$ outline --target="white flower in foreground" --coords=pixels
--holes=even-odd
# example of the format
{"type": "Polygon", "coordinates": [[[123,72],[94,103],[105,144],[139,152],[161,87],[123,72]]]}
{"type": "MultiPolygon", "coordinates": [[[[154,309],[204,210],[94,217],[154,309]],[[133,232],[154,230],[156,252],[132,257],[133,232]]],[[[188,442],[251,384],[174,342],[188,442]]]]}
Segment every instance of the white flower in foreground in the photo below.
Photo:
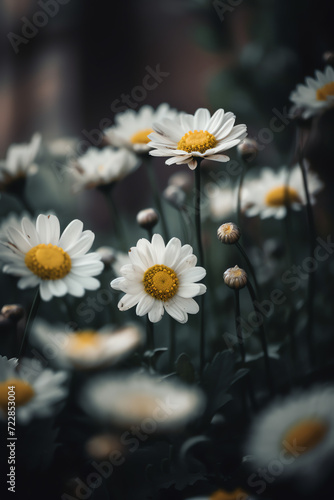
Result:
{"type": "Polygon", "coordinates": [[[290,95],[290,99],[294,104],[292,111],[298,108],[302,108],[302,116],[305,120],[317,114],[324,109],[334,105],[334,70],[331,66],[327,66],[323,72],[317,70],[315,73],[316,78],[307,77],[305,80],[305,85],[301,84],[297,85],[296,89],[290,95]]]}
{"type": "Polygon", "coordinates": [[[118,306],[120,310],[125,311],[136,305],[136,315],[141,316],[148,314],[149,320],[154,323],[160,321],[165,311],[180,323],[185,323],[188,319],[188,314],[196,314],[200,308],[192,297],[205,293],[206,285],[196,283],[206,275],[205,269],[201,267],[196,267],[197,259],[190,244],[182,246],[179,238],[171,238],[166,247],[160,234],[154,234],[151,242],[143,238],[139,240],[136,247],[132,247],[129,252],[131,264],[123,266],[121,270],[122,277],[114,279],[111,283],[112,288],[126,293],[119,302],[118,306]]]}
{"type": "Polygon", "coordinates": [[[151,148],[148,144],[151,140],[147,137],[153,130],[153,123],[159,121],[164,118],[174,119],[177,114],[176,110],[170,108],[168,104],[164,103],[159,105],[156,110],[148,105],[144,105],[137,111],[130,109],[122,113],[116,114],[115,119],[116,125],[109,128],[104,131],[106,138],[111,145],[119,147],[127,147],[134,150],[137,153],[145,153],[151,148]]]}
{"type": "Polygon", "coordinates": [[[111,376],[99,377],[89,383],[83,392],[81,400],[86,411],[103,420],[124,428],[139,424],[143,432],[150,434],[156,431],[164,431],[177,430],[200,415],[203,411],[205,402],[203,393],[197,388],[182,385],[182,384],[169,381],[161,381],[159,377],[140,373],[121,374],[117,377],[111,376]]]}
{"type": "Polygon", "coordinates": [[[103,269],[103,264],[100,260],[100,256],[96,253],[85,254],[91,247],[95,237],[94,232],[87,230],[83,232],[83,223],[76,219],[68,225],[60,237],[60,226],[58,218],[53,215],[39,215],[35,225],[27,218],[22,219],[20,230],[13,227],[7,229],[7,239],[1,241],[4,248],[0,250],[0,260],[6,262],[3,272],[20,277],[18,287],[22,289],[38,286],[42,300],[48,301],[54,296],[62,296],[68,293],[77,297],[84,296],[85,289],[92,290],[99,288],[100,282],[92,276],[100,274],[103,269]]]}
{"type": "Polygon", "coordinates": [[[331,470],[334,458],[334,387],[317,387],[305,392],[296,392],[285,398],[281,398],[275,402],[257,417],[251,429],[245,453],[254,457],[254,468],[263,467],[267,470],[269,464],[279,460],[282,464],[280,475],[282,479],[294,477],[299,481],[300,486],[305,486],[307,489],[323,480],[325,474],[331,470]]]}
{"type": "Polygon", "coordinates": [[[5,160],[0,161],[0,189],[5,189],[12,182],[28,175],[34,175],[37,171],[37,166],[33,163],[39,151],[41,142],[41,134],[35,133],[29,144],[14,144],[9,147],[5,160]]]}
{"type": "Polygon", "coordinates": [[[130,151],[124,148],[117,150],[107,147],[103,149],[89,148],[85,154],[72,162],[69,168],[69,172],[73,182],[73,190],[76,192],[85,188],[93,188],[102,185],[106,185],[120,180],[136,169],[139,165],[137,157],[130,151]]]}
{"type": "Polygon", "coordinates": [[[247,130],[246,125],[240,125],[234,126],[236,116],[230,112],[225,113],[223,109],[217,110],[212,117],[207,109],[200,108],[192,115],[184,113],[180,113],[173,119],[167,118],[153,125],[154,132],[149,135],[150,142],[148,146],[155,148],[148,153],[153,156],[166,157],[171,157],[165,162],[167,165],[178,164],[188,164],[190,169],[195,169],[199,160],[204,159],[225,162],[231,159],[223,153],[223,152],[239,144],[247,135],[247,130]]]}
{"type": "Polygon", "coordinates": [[[9,397],[9,387],[13,387],[15,394],[15,412],[16,418],[20,423],[27,424],[34,418],[42,418],[53,416],[57,413],[57,404],[65,399],[68,390],[62,386],[63,382],[68,378],[65,372],[58,372],[56,373],[49,369],[43,369],[42,364],[38,361],[34,359],[22,359],[18,366],[18,360],[14,358],[8,360],[6,357],[0,356],[0,419],[7,422],[7,408],[14,405],[8,405],[9,397]]]}
{"type": "MultiPolygon", "coordinates": [[[[276,172],[269,168],[263,168],[258,178],[248,181],[246,185],[247,189],[242,192],[242,208],[247,216],[254,216],[259,215],[262,219],[272,217],[279,219],[283,218],[287,212],[287,203],[293,210],[300,210],[306,203],[306,199],[300,167],[297,165],[292,168],[288,178],[288,171],[284,168],[276,172]]],[[[316,202],[315,195],[322,189],[323,185],[318,176],[310,171],[307,172],[308,186],[312,205],[316,202]]]]}
{"type": "Polygon", "coordinates": [[[106,326],[97,331],[93,330],[69,331],[66,325],[51,325],[41,320],[35,321],[31,336],[31,342],[37,346],[41,351],[43,356],[53,361],[56,365],[67,369],[72,368],[83,369],[94,369],[116,364],[128,356],[142,343],[143,339],[142,333],[136,325],[129,324],[117,329],[110,326],[106,326]]]}

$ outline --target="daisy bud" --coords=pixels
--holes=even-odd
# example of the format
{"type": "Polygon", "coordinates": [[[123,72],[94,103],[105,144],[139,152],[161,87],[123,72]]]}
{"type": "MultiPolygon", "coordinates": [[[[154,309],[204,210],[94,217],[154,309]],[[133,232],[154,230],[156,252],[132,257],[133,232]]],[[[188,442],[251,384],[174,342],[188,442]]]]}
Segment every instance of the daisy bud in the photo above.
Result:
{"type": "Polygon", "coordinates": [[[245,271],[236,265],[232,268],[227,269],[224,273],[224,276],[223,274],[225,284],[231,288],[236,289],[240,289],[246,286],[247,282],[247,275],[245,271]]]}
{"type": "Polygon", "coordinates": [[[254,160],[257,154],[258,150],[258,146],[256,141],[252,139],[247,138],[242,141],[242,143],[237,146],[237,149],[243,160],[248,161],[254,160]]]}
{"type": "Polygon", "coordinates": [[[163,195],[167,202],[177,209],[181,209],[183,206],[185,201],[186,195],[184,191],[180,188],[175,185],[170,185],[163,191],[163,195]]]}
{"type": "Polygon", "coordinates": [[[157,224],[159,220],[159,216],[156,210],[152,208],[146,208],[148,209],[141,210],[137,215],[137,221],[138,225],[147,230],[151,229],[157,224]]]}
{"type": "Polygon", "coordinates": [[[3,306],[0,312],[0,313],[4,318],[9,319],[16,323],[17,322],[24,317],[25,312],[23,307],[19,305],[15,304],[13,305],[7,305],[3,306]]]}
{"type": "Polygon", "coordinates": [[[327,51],[323,54],[322,58],[325,63],[333,66],[334,64],[334,51],[327,51]]]}
{"type": "Polygon", "coordinates": [[[227,223],[225,223],[220,226],[217,231],[217,235],[219,240],[224,244],[232,244],[236,243],[239,239],[241,235],[240,230],[237,225],[231,222],[227,223]]]}
{"type": "Polygon", "coordinates": [[[106,246],[102,246],[95,251],[101,256],[101,260],[105,266],[109,266],[115,263],[116,259],[116,253],[114,249],[110,247],[106,246]]]}
{"type": "Polygon", "coordinates": [[[168,184],[179,188],[185,192],[190,193],[193,187],[193,177],[190,172],[177,172],[169,177],[168,184]]]}

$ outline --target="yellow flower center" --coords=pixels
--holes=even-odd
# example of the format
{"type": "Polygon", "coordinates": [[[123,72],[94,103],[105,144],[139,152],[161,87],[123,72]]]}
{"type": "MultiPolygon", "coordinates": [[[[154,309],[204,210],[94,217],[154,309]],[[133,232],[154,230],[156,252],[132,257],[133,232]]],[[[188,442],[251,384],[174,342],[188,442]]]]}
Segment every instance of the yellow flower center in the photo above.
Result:
{"type": "Polygon", "coordinates": [[[167,301],[175,295],[177,291],[179,285],[179,281],[177,276],[173,269],[163,265],[155,265],[147,270],[144,275],[144,279],[143,279],[145,291],[149,294],[156,299],[163,301],[167,301]]]}
{"type": "Polygon", "coordinates": [[[73,353],[81,352],[90,350],[90,349],[98,346],[101,340],[100,336],[96,331],[90,330],[84,330],[77,333],[72,333],[68,335],[68,339],[67,350],[73,353]]]}
{"type": "Polygon", "coordinates": [[[64,278],[71,270],[71,260],[68,254],[61,248],[51,244],[39,244],[28,251],[25,257],[25,264],[34,274],[45,280],[55,280],[64,278]]]}
{"type": "Polygon", "coordinates": [[[9,387],[13,386],[13,390],[15,393],[15,406],[16,408],[20,406],[25,405],[35,394],[34,390],[31,385],[27,382],[23,380],[19,379],[9,379],[4,382],[0,382],[0,408],[7,413],[7,409],[13,407],[14,409],[14,405],[8,405],[8,401],[13,400],[10,398],[9,400],[9,387]]]}
{"type": "Polygon", "coordinates": [[[328,96],[334,96],[334,82],[331,82],[324,85],[324,86],[316,90],[316,99],[321,101],[325,101],[326,100],[328,96]]]}
{"type": "Polygon", "coordinates": [[[209,500],[246,500],[249,496],[245,491],[239,488],[238,488],[231,492],[227,492],[222,490],[218,490],[212,494],[209,498],[209,500]]]}
{"type": "Polygon", "coordinates": [[[272,189],[268,191],[265,198],[265,202],[268,206],[273,207],[278,207],[293,203],[300,203],[301,201],[297,191],[293,188],[286,186],[280,186],[272,189]]]}
{"type": "Polygon", "coordinates": [[[291,450],[291,447],[298,446],[306,448],[300,453],[304,453],[316,447],[324,438],[327,433],[329,427],[327,423],[323,421],[314,418],[310,418],[301,421],[289,429],[283,438],[283,447],[289,451],[291,450]]]}
{"type": "Polygon", "coordinates": [[[153,129],[149,128],[147,128],[139,131],[132,135],[130,139],[131,143],[136,144],[134,143],[146,144],[150,142],[150,140],[147,136],[153,132],[153,129]]]}
{"type": "Polygon", "coordinates": [[[215,147],[217,143],[215,136],[206,131],[200,130],[201,131],[194,130],[196,131],[190,131],[184,135],[177,145],[177,149],[189,152],[198,152],[203,153],[208,150],[215,147]]]}

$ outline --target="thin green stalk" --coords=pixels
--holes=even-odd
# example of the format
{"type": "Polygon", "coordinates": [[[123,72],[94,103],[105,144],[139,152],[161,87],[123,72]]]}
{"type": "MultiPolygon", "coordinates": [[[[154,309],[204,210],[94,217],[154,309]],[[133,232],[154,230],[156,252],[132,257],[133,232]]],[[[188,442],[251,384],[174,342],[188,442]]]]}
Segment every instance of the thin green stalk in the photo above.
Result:
{"type": "MultiPolygon", "coordinates": [[[[316,356],[313,327],[314,329],[314,309],[315,287],[316,282],[315,277],[315,271],[309,273],[308,281],[307,300],[308,321],[306,328],[306,336],[308,345],[310,365],[314,368],[316,361],[316,356]]],[[[310,256],[313,258],[315,250],[316,234],[313,214],[307,180],[307,174],[302,157],[299,162],[303,179],[303,183],[306,197],[306,208],[309,232],[309,248],[310,256]]]]}
{"type": "Polygon", "coordinates": [[[253,304],[254,312],[262,317],[259,326],[260,339],[264,355],[264,361],[267,378],[268,383],[268,387],[271,392],[275,392],[275,388],[270,361],[266,337],[263,325],[263,318],[261,313],[258,308],[257,304],[258,304],[257,298],[254,290],[250,282],[247,280],[247,287],[253,304]]]}
{"type": "Polygon", "coordinates": [[[170,336],[169,357],[169,366],[171,371],[175,370],[174,369],[174,365],[176,356],[176,337],[175,335],[176,331],[176,326],[174,318],[170,318],[170,336]]]}
{"type": "Polygon", "coordinates": [[[113,224],[114,224],[115,232],[118,240],[122,246],[125,251],[128,248],[127,243],[127,238],[126,238],[124,226],[122,225],[121,218],[119,215],[118,210],[113,198],[113,192],[114,184],[107,186],[101,186],[100,189],[104,195],[109,207],[110,212],[113,224]]]}
{"type": "Polygon", "coordinates": [[[242,363],[243,366],[245,362],[245,350],[242,331],[242,328],[240,320],[241,315],[240,314],[240,303],[239,290],[235,288],[235,318],[236,332],[239,345],[242,363]]]}
{"type": "Polygon", "coordinates": [[[29,334],[36,316],[38,308],[40,304],[41,299],[40,294],[38,289],[35,295],[32,306],[30,310],[28,318],[26,324],[22,340],[18,356],[20,358],[24,355],[26,347],[28,342],[29,334]]]}
{"type": "MultiPolygon", "coordinates": [[[[200,165],[201,161],[198,161],[198,164],[195,170],[195,195],[194,199],[195,221],[196,233],[198,250],[199,254],[199,265],[204,267],[204,255],[202,242],[201,225],[201,174],[200,165]]],[[[199,310],[200,318],[200,374],[203,371],[205,362],[205,338],[204,317],[204,313],[205,295],[201,295],[200,300],[200,312],[199,310]]]]}
{"type": "Polygon", "coordinates": [[[158,212],[160,216],[161,223],[163,231],[164,236],[168,241],[170,238],[168,228],[166,221],[164,210],[161,201],[161,195],[157,183],[155,173],[153,172],[152,161],[152,157],[149,157],[146,162],[146,170],[150,185],[153,195],[155,205],[158,212]]]}
{"type": "Polygon", "coordinates": [[[241,199],[242,187],[246,169],[245,168],[243,164],[242,166],[242,170],[239,179],[237,195],[237,222],[240,227],[241,224],[241,199]]]}
{"type": "Polygon", "coordinates": [[[154,326],[153,324],[149,319],[147,315],[146,334],[147,332],[147,350],[149,350],[153,351],[154,349],[154,326]]]}
{"type": "Polygon", "coordinates": [[[254,282],[254,285],[256,292],[257,295],[260,296],[258,283],[256,277],[254,269],[248,257],[246,252],[243,248],[238,241],[235,244],[239,251],[243,257],[246,263],[254,282]]]}

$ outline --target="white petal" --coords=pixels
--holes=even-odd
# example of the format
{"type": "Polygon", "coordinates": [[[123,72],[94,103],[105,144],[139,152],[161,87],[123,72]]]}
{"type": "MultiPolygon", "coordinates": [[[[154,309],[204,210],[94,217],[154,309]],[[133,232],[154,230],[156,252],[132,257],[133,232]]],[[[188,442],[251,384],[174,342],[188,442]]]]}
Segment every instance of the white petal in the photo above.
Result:
{"type": "Polygon", "coordinates": [[[49,282],[46,280],[42,280],[40,283],[40,289],[39,287],[41,297],[43,301],[48,301],[52,298],[52,294],[50,289],[49,286],[49,282]]]}
{"type": "Polygon", "coordinates": [[[64,281],[60,279],[61,280],[50,280],[49,283],[49,288],[52,294],[53,295],[59,297],[64,296],[67,292],[68,290],[66,285],[64,281]]]}
{"type": "Polygon", "coordinates": [[[181,281],[182,278],[182,283],[189,282],[196,282],[202,279],[206,276],[206,270],[202,267],[192,267],[194,268],[187,269],[178,275],[181,281]]]}
{"type": "Polygon", "coordinates": [[[58,245],[66,251],[67,251],[67,248],[79,239],[82,233],[83,227],[83,223],[79,220],[76,219],[71,222],[64,230],[60,239],[58,245]]]}
{"type": "Polygon", "coordinates": [[[23,289],[24,289],[36,286],[40,283],[40,279],[38,276],[31,274],[28,276],[22,277],[18,282],[17,284],[18,288],[23,289]]]}
{"type": "Polygon", "coordinates": [[[155,259],[157,264],[162,264],[163,262],[164,255],[165,249],[165,244],[163,239],[161,235],[159,234],[154,234],[152,238],[152,244],[155,254],[155,259]]]}
{"type": "Polygon", "coordinates": [[[141,298],[144,294],[146,292],[141,292],[141,293],[134,295],[129,294],[125,294],[120,300],[118,304],[118,307],[121,311],[125,311],[131,308],[138,303],[141,298]]]}
{"type": "Polygon", "coordinates": [[[87,230],[82,233],[82,235],[78,241],[73,244],[68,246],[66,250],[71,258],[74,257],[84,254],[90,249],[93,243],[95,238],[95,234],[91,231],[87,230]]]}
{"type": "Polygon", "coordinates": [[[136,314],[139,316],[143,316],[149,312],[152,308],[154,305],[155,299],[148,294],[146,292],[141,298],[138,303],[136,309],[136,314]]]}
{"type": "Polygon", "coordinates": [[[173,265],[176,264],[179,258],[181,249],[181,243],[179,239],[174,237],[168,243],[165,249],[164,257],[163,260],[163,264],[173,269],[173,265]]]}
{"type": "Polygon", "coordinates": [[[167,313],[174,318],[174,319],[183,324],[187,322],[188,318],[187,314],[178,307],[176,302],[172,299],[164,303],[164,307],[167,313]]]}
{"type": "Polygon", "coordinates": [[[198,313],[199,309],[199,305],[198,304],[194,299],[190,298],[183,298],[178,296],[176,300],[177,303],[180,308],[181,309],[185,312],[189,314],[194,314],[198,313]]]}
{"type": "Polygon", "coordinates": [[[81,297],[84,295],[85,291],[84,287],[74,278],[69,274],[70,275],[65,276],[64,280],[66,285],[67,285],[69,294],[70,294],[76,297],[81,297]]]}
{"type": "Polygon", "coordinates": [[[181,283],[178,288],[177,293],[178,296],[185,298],[191,298],[195,296],[199,295],[200,289],[200,284],[186,283],[183,284],[181,283]]]}
{"type": "Polygon", "coordinates": [[[162,318],[164,314],[164,311],[163,302],[158,300],[155,300],[152,309],[149,311],[148,316],[149,320],[153,323],[155,323],[159,322],[162,318]]]}
{"type": "Polygon", "coordinates": [[[21,224],[22,230],[28,240],[32,246],[36,246],[41,242],[39,239],[35,226],[29,218],[25,217],[22,220],[21,224]]]}
{"type": "Polygon", "coordinates": [[[18,249],[25,253],[27,253],[32,247],[29,241],[24,237],[22,233],[15,228],[10,226],[7,230],[8,235],[11,240],[16,246],[18,249]]]}

